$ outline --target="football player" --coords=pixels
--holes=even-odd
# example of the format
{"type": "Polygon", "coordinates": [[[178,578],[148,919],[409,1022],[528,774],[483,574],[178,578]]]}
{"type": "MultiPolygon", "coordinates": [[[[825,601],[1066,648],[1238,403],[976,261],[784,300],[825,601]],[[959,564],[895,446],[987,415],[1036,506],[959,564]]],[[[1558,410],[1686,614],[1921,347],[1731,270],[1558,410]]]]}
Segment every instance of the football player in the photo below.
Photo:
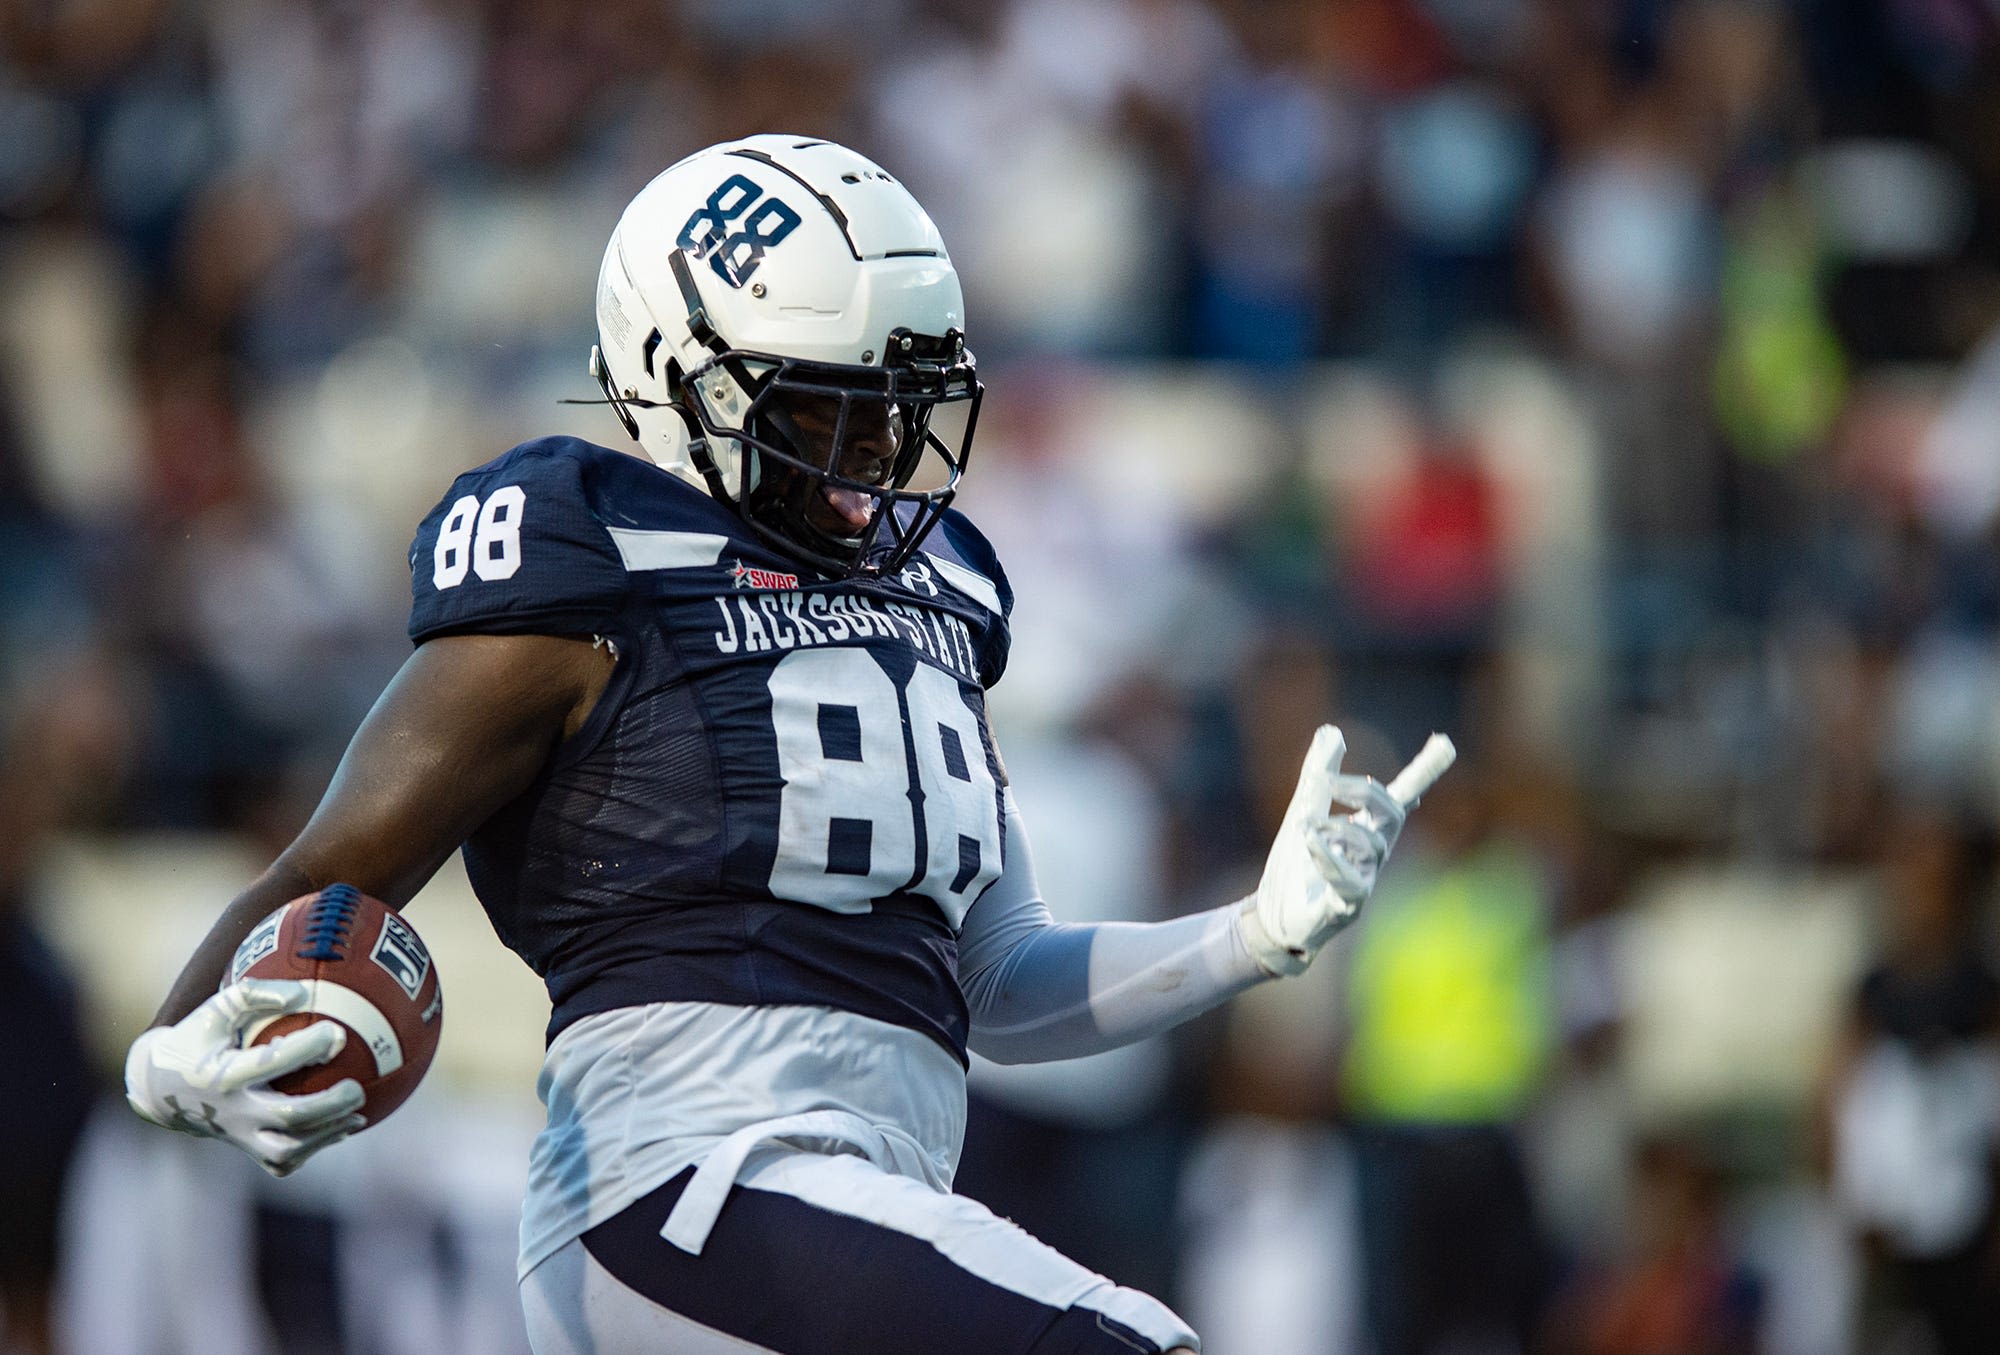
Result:
{"type": "Polygon", "coordinates": [[[1340,732],[1320,729],[1256,894],[1206,913],[1148,925],[1057,926],[1042,901],[983,703],[1007,663],[1011,589],[990,545],[950,504],[969,452],[981,396],[954,270],[932,221],[890,173],[828,141],[768,134],[707,149],[664,171],[629,204],[602,259],[591,370],[644,459],[564,436],[536,439],[459,478],[420,526],[412,549],[414,653],[361,725],[320,806],[298,838],[222,915],[127,1060],[130,1103],[156,1124],[230,1140],[278,1176],[363,1125],[355,1083],[293,1098],[269,1090],[270,1078],[332,1056],[343,1034],[328,1022],[243,1050],[245,1025],[303,1002],[299,984],[218,981],[237,942],[273,907],[341,880],[400,907],[456,849],[499,936],[545,979],[553,1008],[522,1232],[521,1291],[536,1352],[1193,1351],[1197,1338],[1166,1306],[1090,1272],[949,1189],[964,1127],[967,1049],[1007,1062],[1077,1057],[1156,1034],[1269,977],[1300,972],[1367,899],[1405,810],[1375,781],[1342,773],[1340,732]]]}

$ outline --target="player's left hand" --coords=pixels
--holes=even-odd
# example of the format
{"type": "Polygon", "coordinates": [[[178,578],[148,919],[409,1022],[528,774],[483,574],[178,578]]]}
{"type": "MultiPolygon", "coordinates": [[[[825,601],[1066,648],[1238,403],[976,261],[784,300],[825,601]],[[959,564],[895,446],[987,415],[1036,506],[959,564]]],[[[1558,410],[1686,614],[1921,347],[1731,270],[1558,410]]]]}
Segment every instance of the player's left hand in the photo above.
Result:
{"type": "Polygon", "coordinates": [[[264,1044],[242,1049],[239,1039],[255,1020],[300,1009],[308,998],[305,986],[299,982],[247,979],[225,986],[176,1025],[150,1028],[133,1042],[126,1063],[127,1100],[137,1112],[152,1123],[198,1137],[228,1139],[274,1176],[286,1177],[314,1153],[363,1127],[363,1090],[350,1078],[315,1094],[289,1095],[269,1089],[267,1083],[289,1072],[329,1061],[344,1045],[345,1031],[333,1021],[318,1021],[264,1044]]]}
{"type": "Polygon", "coordinates": [[[1316,732],[1282,824],[1272,846],[1256,894],[1244,902],[1238,926],[1251,956],[1270,975],[1302,973],[1325,943],[1354,919],[1372,892],[1379,871],[1400,834],[1407,809],[1374,778],[1340,773],[1347,746],[1339,728],[1325,724],[1316,732]],[[1351,812],[1333,815],[1329,809],[1336,804],[1351,812]]]}

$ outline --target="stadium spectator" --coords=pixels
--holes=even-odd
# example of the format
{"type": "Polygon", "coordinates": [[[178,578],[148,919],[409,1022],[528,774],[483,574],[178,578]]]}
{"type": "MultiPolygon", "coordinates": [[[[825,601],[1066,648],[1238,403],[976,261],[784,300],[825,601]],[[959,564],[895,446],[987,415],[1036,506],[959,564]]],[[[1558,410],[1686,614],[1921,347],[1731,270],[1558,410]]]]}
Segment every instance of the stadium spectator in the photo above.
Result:
{"type": "Polygon", "coordinates": [[[1883,953],[1859,983],[1849,1030],[1836,1063],[1832,1101],[1832,1157],[1835,1186],[1874,1269],[1874,1322],[1887,1328],[1915,1324],[1941,1355],[1966,1355],[1988,1348],[2000,1322],[2000,1048],[2000,978],[1982,951],[1979,922],[1969,905],[1990,869],[1991,840],[1970,836],[1948,818],[1909,814],[1885,835],[1886,921],[1883,953]]]}

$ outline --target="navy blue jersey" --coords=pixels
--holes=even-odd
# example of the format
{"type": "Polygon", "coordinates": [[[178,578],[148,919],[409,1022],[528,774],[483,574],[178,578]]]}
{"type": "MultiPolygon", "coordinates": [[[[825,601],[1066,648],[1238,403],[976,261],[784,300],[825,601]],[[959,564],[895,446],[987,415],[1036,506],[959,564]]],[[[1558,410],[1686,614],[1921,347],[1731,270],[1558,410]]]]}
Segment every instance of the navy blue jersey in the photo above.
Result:
{"type": "Polygon", "coordinates": [[[500,937],[546,980],[554,1008],[549,1035],[587,1013],[658,1001],[828,1005],[921,1030],[963,1057],[967,1018],[955,974],[956,932],[967,909],[1002,870],[1000,772],[985,722],[984,693],[1005,667],[1011,592],[988,543],[961,515],[950,513],[898,577],[822,580],[762,545],[730,510],[649,462],[569,437],[537,439],[461,477],[421,525],[412,548],[414,642],[465,632],[601,636],[619,655],[611,682],[586,726],[562,745],[532,785],[478,829],[464,847],[470,878],[500,937]]]}

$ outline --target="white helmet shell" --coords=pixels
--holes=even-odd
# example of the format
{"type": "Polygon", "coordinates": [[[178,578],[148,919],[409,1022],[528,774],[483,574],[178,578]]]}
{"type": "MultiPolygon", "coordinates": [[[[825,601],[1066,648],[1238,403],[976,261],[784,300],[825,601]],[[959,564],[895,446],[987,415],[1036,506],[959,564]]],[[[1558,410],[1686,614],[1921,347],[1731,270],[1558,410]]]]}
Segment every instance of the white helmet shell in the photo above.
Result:
{"type": "MultiPolygon", "coordinates": [[[[802,136],[761,135],[703,149],[656,176],[628,205],[606,246],[595,302],[600,347],[592,366],[641,446],[656,463],[707,490],[710,486],[690,451],[699,429],[672,404],[699,400],[712,427],[740,429],[751,394],[716,356],[728,350],[837,364],[882,366],[892,331],[942,337],[964,329],[962,291],[942,239],[927,214],[902,185],[870,160],[837,144],[802,136]]],[[[739,499],[755,486],[743,480],[753,463],[731,439],[711,437],[706,448],[730,498],[739,499]]]]}

